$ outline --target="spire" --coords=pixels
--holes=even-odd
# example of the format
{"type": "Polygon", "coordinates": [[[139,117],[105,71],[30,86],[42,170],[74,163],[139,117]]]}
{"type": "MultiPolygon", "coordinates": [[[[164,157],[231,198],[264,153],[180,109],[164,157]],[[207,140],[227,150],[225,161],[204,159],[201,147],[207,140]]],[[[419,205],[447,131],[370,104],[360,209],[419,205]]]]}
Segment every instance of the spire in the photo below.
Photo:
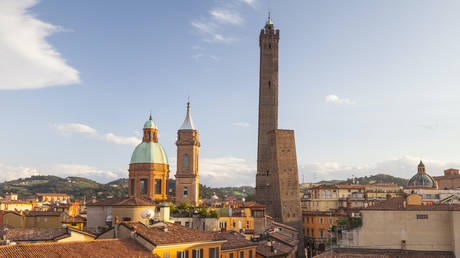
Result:
{"type": "Polygon", "coordinates": [[[426,172],[425,166],[421,160],[420,161],[420,162],[418,166],[418,173],[421,174],[425,174],[426,172]]]}
{"type": "Polygon", "coordinates": [[[149,121],[150,120],[152,120],[152,114],[150,113],[149,121]]]}
{"type": "Polygon", "coordinates": [[[187,112],[186,117],[180,129],[181,130],[196,130],[191,117],[190,106],[190,102],[187,102],[187,112]]]}
{"type": "Polygon", "coordinates": [[[268,19],[266,24],[269,25],[273,24],[271,19],[270,10],[268,13],[268,19]]]}

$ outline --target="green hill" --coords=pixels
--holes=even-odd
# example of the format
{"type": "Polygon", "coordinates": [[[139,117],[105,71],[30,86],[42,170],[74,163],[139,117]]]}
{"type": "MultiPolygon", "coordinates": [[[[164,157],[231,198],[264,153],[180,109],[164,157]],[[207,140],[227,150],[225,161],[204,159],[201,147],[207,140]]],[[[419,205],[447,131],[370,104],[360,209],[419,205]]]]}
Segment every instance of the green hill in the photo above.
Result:
{"type": "MultiPolygon", "coordinates": [[[[385,174],[379,174],[375,175],[367,176],[355,178],[355,182],[358,184],[364,184],[383,183],[393,183],[399,186],[405,187],[407,185],[408,179],[393,176],[385,174]]],[[[345,180],[335,180],[321,181],[317,183],[319,184],[350,184],[354,183],[352,178],[349,178],[345,180]]]]}

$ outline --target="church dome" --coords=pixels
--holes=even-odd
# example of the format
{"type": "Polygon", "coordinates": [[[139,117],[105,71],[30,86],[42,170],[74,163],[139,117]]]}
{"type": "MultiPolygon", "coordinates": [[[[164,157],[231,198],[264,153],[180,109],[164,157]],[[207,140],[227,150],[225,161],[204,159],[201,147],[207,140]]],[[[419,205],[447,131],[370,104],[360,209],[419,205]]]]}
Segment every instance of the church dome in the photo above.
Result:
{"type": "Polygon", "coordinates": [[[141,142],[135,149],[132,155],[131,159],[130,164],[141,163],[149,163],[168,164],[168,161],[167,156],[163,148],[160,143],[154,142],[141,142]]]}
{"type": "Polygon", "coordinates": [[[157,133],[158,129],[156,125],[153,121],[151,115],[149,119],[145,122],[143,130],[144,132],[144,136],[142,141],[135,149],[131,157],[130,164],[147,163],[168,164],[167,156],[163,148],[160,143],[158,143],[157,133]]]}
{"type": "Polygon", "coordinates": [[[417,174],[412,177],[408,182],[407,187],[409,189],[437,189],[438,187],[436,182],[431,176],[427,174],[425,169],[425,165],[420,160],[420,164],[418,166],[418,170],[417,174]]]}
{"type": "Polygon", "coordinates": [[[157,125],[155,123],[152,119],[151,115],[150,114],[150,119],[148,120],[144,123],[144,127],[142,128],[147,129],[158,129],[157,125]]]}

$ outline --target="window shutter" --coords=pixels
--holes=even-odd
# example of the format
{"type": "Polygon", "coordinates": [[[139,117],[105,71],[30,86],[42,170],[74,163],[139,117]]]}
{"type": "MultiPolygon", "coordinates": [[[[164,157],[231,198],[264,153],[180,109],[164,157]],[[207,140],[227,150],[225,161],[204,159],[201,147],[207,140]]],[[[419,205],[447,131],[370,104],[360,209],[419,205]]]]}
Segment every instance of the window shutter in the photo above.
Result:
{"type": "Polygon", "coordinates": [[[186,250],[185,253],[185,258],[189,258],[189,250],[186,250]]]}
{"type": "Polygon", "coordinates": [[[216,250],[216,256],[214,257],[219,258],[219,248],[218,247],[214,250],[216,250]]]}
{"type": "Polygon", "coordinates": [[[192,251],[192,258],[196,258],[196,251],[198,250],[195,249],[193,250],[192,251]]]}
{"type": "Polygon", "coordinates": [[[204,253],[202,248],[201,250],[200,248],[200,258],[203,258],[204,253]]]}

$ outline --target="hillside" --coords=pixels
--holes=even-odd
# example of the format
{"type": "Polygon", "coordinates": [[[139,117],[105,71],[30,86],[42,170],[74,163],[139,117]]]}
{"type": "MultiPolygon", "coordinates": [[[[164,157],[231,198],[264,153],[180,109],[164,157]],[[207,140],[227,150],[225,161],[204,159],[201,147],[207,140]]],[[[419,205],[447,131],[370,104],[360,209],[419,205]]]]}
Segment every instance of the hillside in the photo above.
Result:
{"type": "MultiPolygon", "coordinates": [[[[81,200],[85,198],[89,200],[94,198],[99,199],[103,199],[109,197],[118,197],[127,196],[128,179],[122,178],[105,184],[101,184],[89,179],[77,177],[71,177],[63,178],[55,176],[33,176],[29,178],[22,178],[15,180],[0,183],[0,196],[4,196],[5,192],[14,192],[19,194],[19,198],[23,199],[36,193],[67,193],[75,199],[81,200]]],[[[249,194],[253,194],[255,192],[254,188],[249,186],[237,187],[213,188],[200,184],[200,198],[210,198],[214,193],[221,198],[228,196],[233,196],[240,199],[245,197],[249,194]]],[[[175,195],[175,180],[170,178],[169,182],[170,195],[175,195]]]]}
{"type": "MultiPolygon", "coordinates": [[[[393,176],[385,174],[376,174],[378,175],[374,175],[368,176],[355,178],[355,182],[358,184],[364,184],[383,183],[393,183],[399,186],[405,187],[407,185],[408,179],[393,176]]],[[[345,180],[332,180],[316,182],[319,184],[350,184],[354,183],[352,178],[349,178],[345,180]]]]}

